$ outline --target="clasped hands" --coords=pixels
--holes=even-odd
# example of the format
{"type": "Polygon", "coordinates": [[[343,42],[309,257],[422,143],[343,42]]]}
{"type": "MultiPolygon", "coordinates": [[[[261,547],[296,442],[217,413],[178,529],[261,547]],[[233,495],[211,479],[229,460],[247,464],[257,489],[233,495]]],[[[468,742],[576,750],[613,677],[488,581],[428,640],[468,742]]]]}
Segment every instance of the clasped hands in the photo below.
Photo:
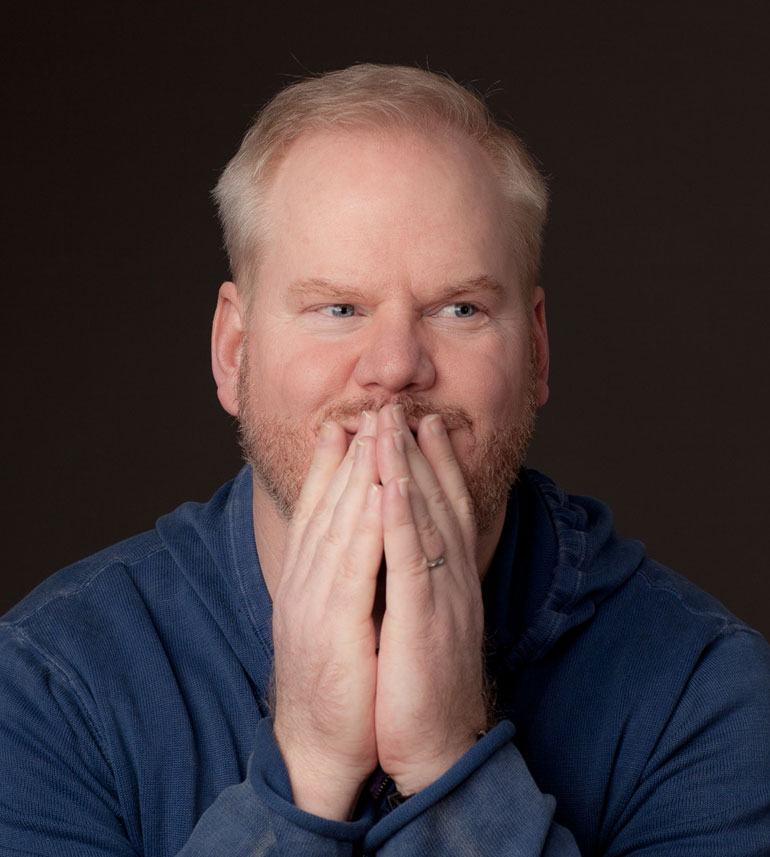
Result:
{"type": "Polygon", "coordinates": [[[357,434],[348,447],[343,427],[327,422],[319,433],[313,459],[288,531],[281,577],[273,599],[273,632],[275,655],[275,734],[290,777],[295,805],[318,816],[342,820],[349,819],[364,783],[378,764],[391,776],[402,794],[416,793],[439,777],[474,743],[478,731],[486,727],[483,656],[483,606],[475,555],[476,537],[472,503],[441,416],[429,415],[421,419],[415,441],[400,405],[387,405],[376,414],[363,412],[357,434]],[[378,641],[373,612],[378,573],[384,556],[386,571],[386,604],[378,641]],[[441,557],[446,561],[431,569],[428,561],[441,557]]]}

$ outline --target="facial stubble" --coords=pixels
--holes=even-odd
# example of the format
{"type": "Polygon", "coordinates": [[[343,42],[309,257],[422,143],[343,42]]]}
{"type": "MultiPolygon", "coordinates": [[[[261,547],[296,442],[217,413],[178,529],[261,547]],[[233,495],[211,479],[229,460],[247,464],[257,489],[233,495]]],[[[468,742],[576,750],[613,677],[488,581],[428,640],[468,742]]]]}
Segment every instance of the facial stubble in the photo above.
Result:
{"type": "MultiPolygon", "coordinates": [[[[473,442],[467,454],[458,461],[473,503],[478,534],[488,532],[495,523],[524,462],[534,430],[537,409],[536,394],[536,351],[531,337],[527,388],[518,414],[514,414],[511,424],[483,436],[474,433],[473,421],[464,409],[439,405],[405,396],[392,397],[389,401],[403,403],[406,419],[415,421],[430,413],[440,413],[448,429],[467,429],[473,442]]],[[[238,379],[238,437],[244,460],[252,466],[254,474],[282,517],[287,521],[292,518],[312,457],[314,438],[307,428],[294,421],[258,412],[250,392],[249,378],[248,347],[244,341],[238,379]]],[[[318,426],[326,419],[355,418],[363,409],[376,410],[381,406],[368,398],[331,406],[318,420],[318,426]]]]}

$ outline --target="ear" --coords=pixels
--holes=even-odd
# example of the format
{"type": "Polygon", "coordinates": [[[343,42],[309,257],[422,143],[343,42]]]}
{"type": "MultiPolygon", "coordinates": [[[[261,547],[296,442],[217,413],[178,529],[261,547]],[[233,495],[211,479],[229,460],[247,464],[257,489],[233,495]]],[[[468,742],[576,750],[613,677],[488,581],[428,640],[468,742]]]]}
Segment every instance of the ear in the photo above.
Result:
{"type": "Polygon", "coordinates": [[[538,408],[544,407],[549,397],[549,367],[550,359],[545,304],[545,293],[541,286],[537,286],[534,290],[532,297],[532,316],[531,320],[535,351],[536,371],[536,400],[538,408]]]}
{"type": "Polygon", "coordinates": [[[245,334],[243,304],[235,283],[227,281],[220,286],[212,327],[211,348],[212,371],[217,387],[217,394],[222,407],[233,416],[238,416],[238,406],[237,387],[245,334]]]}

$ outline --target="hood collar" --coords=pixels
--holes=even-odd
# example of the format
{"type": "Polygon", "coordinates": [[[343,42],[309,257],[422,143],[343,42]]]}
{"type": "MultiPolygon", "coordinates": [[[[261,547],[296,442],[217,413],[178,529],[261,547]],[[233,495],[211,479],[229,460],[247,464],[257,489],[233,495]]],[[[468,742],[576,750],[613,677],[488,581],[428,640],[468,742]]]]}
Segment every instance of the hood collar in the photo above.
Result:
{"type": "Polygon", "coordinates": [[[592,497],[566,494],[553,480],[536,470],[524,468],[510,496],[502,536],[483,586],[488,642],[492,652],[512,668],[543,658],[566,633],[591,619],[600,603],[623,585],[639,566],[645,555],[644,545],[637,541],[619,539],[614,531],[612,513],[604,503],[592,497]]]}

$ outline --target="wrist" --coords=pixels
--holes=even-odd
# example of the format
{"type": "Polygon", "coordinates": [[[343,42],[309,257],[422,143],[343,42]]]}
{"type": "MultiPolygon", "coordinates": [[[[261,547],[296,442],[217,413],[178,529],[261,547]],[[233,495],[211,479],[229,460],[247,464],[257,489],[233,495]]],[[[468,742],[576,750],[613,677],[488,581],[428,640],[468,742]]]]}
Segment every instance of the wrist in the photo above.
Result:
{"type": "Polygon", "coordinates": [[[426,788],[440,777],[455,764],[465,751],[464,750],[454,755],[446,757],[442,760],[433,762],[429,765],[422,766],[406,773],[392,777],[399,795],[403,798],[410,797],[426,788]]]}
{"type": "Polygon", "coordinates": [[[408,771],[391,776],[398,792],[394,802],[398,803],[429,786],[445,773],[481,738],[488,733],[484,730],[479,730],[476,735],[457,747],[453,752],[408,771]]]}
{"type": "Polygon", "coordinates": [[[321,818],[337,821],[351,821],[361,790],[363,783],[358,784],[354,787],[334,781],[331,776],[326,776],[323,781],[318,781],[304,777],[290,778],[291,782],[293,801],[296,807],[308,813],[321,818]]]}
{"type": "Polygon", "coordinates": [[[368,775],[351,769],[342,769],[330,763],[329,759],[322,759],[306,752],[298,752],[284,747],[278,742],[289,779],[293,801],[296,807],[313,815],[331,820],[346,821],[351,819],[363,785],[368,775]]]}

